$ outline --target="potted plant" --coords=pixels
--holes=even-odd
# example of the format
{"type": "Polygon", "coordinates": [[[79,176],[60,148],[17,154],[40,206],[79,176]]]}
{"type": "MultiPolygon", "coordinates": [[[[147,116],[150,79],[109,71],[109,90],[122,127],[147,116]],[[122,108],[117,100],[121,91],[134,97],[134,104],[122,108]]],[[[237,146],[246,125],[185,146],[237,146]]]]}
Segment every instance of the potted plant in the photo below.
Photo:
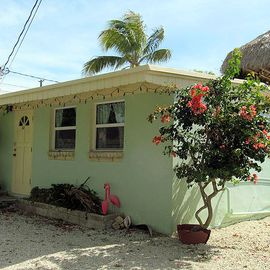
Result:
{"type": "Polygon", "coordinates": [[[177,178],[186,181],[188,187],[197,185],[201,194],[203,205],[196,211],[195,216],[199,224],[195,226],[190,224],[178,225],[178,230],[180,234],[180,240],[186,243],[207,242],[210,233],[208,229],[213,216],[212,200],[223,190],[227,181],[253,181],[255,185],[258,180],[256,173],[262,169],[260,165],[269,154],[270,147],[269,120],[266,115],[270,110],[270,101],[267,95],[268,88],[257,80],[250,74],[244,82],[237,84],[232,81],[239,72],[241,53],[236,48],[229,63],[228,68],[223,76],[213,80],[209,80],[205,85],[201,83],[182,89],[173,90],[176,99],[172,105],[164,107],[158,107],[149,117],[150,122],[161,118],[162,125],[159,130],[159,134],[153,138],[153,143],[157,144],[164,143],[164,154],[178,158],[179,162],[174,168],[177,178]],[[204,220],[199,214],[206,210],[208,216],[204,220]],[[199,237],[198,241],[192,238],[192,234],[199,237]]]}

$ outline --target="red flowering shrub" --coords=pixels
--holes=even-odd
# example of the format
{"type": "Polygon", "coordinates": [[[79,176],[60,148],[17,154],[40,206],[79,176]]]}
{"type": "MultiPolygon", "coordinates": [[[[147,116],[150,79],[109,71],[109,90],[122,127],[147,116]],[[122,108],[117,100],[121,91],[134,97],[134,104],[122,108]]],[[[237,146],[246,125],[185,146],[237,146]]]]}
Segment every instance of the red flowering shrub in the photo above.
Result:
{"type": "Polygon", "coordinates": [[[154,143],[157,145],[161,143],[163,139],[162,136],[155,136],[152,141],[154,143]]]}
{"type": "Polygon", "coordinates": [[[246,106],[242,106],[241,111],[240,109],[240,113],[239,113],[242,118],[247,120],[250,121],[255,117],[257,113],[256,110],[256,106],[254,105],[250,105],[249,110],[250,111],[247,111],[247,107],[246,106]]]}
{"type": "Polygon", "coordinates": [[[219,192],[223,190],[226,182],[236,178],[240,181],[252,181],[257,184],[258,179],[257,175],[251,171],[261,171],[261,164],[270,153],[270,124],[267,115],[270,111],[270,101],[264,93],[268,88],[250,76],[241,84],[236,85],[231,81],[239,70],[240,56],[239,52],[235,51],[229,67],[224,76],[208,82],[204,85],[200,83],[187,88],[174,91],[176,97],[173,105],[157,109],[149,117],[150,122],[159,118],[164,125],[159,129],[159,134],[152,140],[156,144],[164,143],[164,154],[179,158],[180,162],[174,169],[177,177],[186,181],[189,187],[195,184],[199,185],[204,204],[195,215],[201,226],[208,227],[211,221],[213,211],[211,201],[219,192]],[[204,223],[198,215],[203,209],[208,209],[208,217],[204,223]],[[211,185],[213,192],[208,194],[205,189],[211,185]]]}
{"type": "Polygon", "coordinates": [[[162,123],[168,122],[166,123],[170,122],[170,116],[168,115],[162,115],[161,120],[162,123]]]}
{"type": "Polygon", "coordinates": [[[205,105],[202,100],[203,96],[207,95],[209,88],[208,86],[204,86],[200,83],[193,86],[190,91],[190,94],[192,98],[191,101],[188,101],[187,106],[191,108],[192,112],[196,115],[204,113],[207,109],[206,103],[205,105]]]}

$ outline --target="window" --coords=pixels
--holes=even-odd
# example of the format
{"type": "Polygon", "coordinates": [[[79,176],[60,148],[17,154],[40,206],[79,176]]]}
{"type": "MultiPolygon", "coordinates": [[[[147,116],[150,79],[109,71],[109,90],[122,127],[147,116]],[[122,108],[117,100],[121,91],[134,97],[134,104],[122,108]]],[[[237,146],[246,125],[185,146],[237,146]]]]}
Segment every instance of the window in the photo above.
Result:
{"type": "Polygon", "coordinates": [[[54,120],[54,146],[53,146],[55,150],[73,150],[75,149],[76,127],[76,108],[74,107],[71,107],[67,108],[61,108],[55,109],[54,120]]]}
{"type": "Polygon", "coordinates": [[[30,124],[28,117],[26,116],[24,116],[20,119],[19,126],[26,127],[24,126],[29,126],[29,122],[30,124]]]}
{"type": "Polygon", "coordinates": [[[96,125],[95,148],[97,150],[122,150],[124,143],[124,131],[125,109],[125,104],[122,100],[117,102],[96,104],[96,125]]]}

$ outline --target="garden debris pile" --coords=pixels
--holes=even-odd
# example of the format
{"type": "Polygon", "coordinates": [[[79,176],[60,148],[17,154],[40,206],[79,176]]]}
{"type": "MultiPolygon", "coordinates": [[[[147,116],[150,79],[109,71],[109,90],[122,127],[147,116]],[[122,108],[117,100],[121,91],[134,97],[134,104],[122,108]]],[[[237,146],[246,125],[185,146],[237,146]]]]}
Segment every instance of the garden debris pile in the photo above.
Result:
{"type": "Polygon", "coordinates": [[[93,213],[101,214],[101,201],[94,190],[90,189],[86,184],[89,179],[88,177],[85,182],[79,186],[75,186],[71,184],[52,184],[50,188],[44,188],[34,187],[31,192],[30,198],[29,199],[33,201],[38,202],[50,204],[57,206],[63,207],[74,210],[81,210],[93,213]]]}

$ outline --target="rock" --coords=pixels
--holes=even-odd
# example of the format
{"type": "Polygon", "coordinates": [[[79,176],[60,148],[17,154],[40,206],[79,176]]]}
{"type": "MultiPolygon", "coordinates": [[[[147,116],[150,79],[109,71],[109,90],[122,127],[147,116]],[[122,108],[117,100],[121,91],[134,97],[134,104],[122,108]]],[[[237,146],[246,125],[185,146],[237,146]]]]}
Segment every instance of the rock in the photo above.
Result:
{"type": "Polygon", "coordinates": [[[116,230],[123,229],[125,227],[123,222],[124,220],[121,216],[117,216],[112,224],[112,228],[116,230]]]}
{"type": "Polygon", "coordinates": [[[119,224],[123,223],[124,219],[120,216],[117,216],[114,221],[115,222],[119,223],[119,224]]]}

